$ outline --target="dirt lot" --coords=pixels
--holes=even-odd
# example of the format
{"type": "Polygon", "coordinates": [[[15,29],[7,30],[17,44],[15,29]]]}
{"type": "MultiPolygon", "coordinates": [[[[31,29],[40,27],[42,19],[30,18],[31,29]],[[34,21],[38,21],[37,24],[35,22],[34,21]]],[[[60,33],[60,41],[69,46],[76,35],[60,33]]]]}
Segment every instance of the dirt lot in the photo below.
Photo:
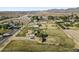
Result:
{"type": "Polygon", "coordinates": [[[13,17],[26,15],[27,13],[16,11],[18,12],[14,12],[10,11],[12,12],[8,11],[2,11],[4,12],[0,12],[0,16],[4,16],[13,17]]]}

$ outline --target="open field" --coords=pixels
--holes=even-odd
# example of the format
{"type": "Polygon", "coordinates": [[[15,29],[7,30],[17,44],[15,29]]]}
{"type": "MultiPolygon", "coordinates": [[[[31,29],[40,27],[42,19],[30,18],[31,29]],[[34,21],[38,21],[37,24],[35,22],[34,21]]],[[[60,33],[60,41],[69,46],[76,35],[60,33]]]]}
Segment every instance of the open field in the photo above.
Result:
{"type": "MultiPolygon", "coordinates": [[[[30,13],[32,14],[28,14],[28,16],[35,16],[33,15],[38,16],[60,16],[67,15],[71,15],[72,12],[68,12],[64,13],[66,12],[60,13],[62,12],[55,12],[57,13],[53,12],[38,12],[34,14],[30,13]]],[[[79,16],[79,13],[77,12],[73,12],[76,14],[79,16]]]]}
{"type": "Polygon", "coordinates": [[[26,27],[24,28],[15,36],[20,37],[25,37],[27,32],[28,32],[28,28],[26,27]]]}
{"type": "Polygon", "coordinates": [[[72,51],[72,48],[66,48],[59,46],[51,45],[38,43],[38,42],[26,40],[14,40],[10,42],[3,50],[4,51],[22,51],[33,52],[37,51],[40,52],[44,51],[42,52],[47,51],[72,51]]]}
{"type": "Polygon", "coordinates": [[[69,47],[67,48],[72,47],[74,47],[74,43],[73,40],[66,36],[62,31],[57,29],[58,30],[54,29],[56,30],[47,30],[47,32],[49,36],[48,35],[48,39],[49,43],[50,41],[55,44],[58,45],[65,47],[69,47]]]}
{"type": "Polygon", "coordinates": [[[65,33],[74,40],[76,46],[74,47],[79,48],[79,30],[64,30],[65,33]]]}
{"type": "Polygon", "coordinates": [[[28,13],[25,12],[21,12],[17,11],[18,12],[14,11],[13,12],[11,11],[2,11],[1,13],[0,11],[0,16],[4,16],[13,17],[22,16],[28,13]]]}

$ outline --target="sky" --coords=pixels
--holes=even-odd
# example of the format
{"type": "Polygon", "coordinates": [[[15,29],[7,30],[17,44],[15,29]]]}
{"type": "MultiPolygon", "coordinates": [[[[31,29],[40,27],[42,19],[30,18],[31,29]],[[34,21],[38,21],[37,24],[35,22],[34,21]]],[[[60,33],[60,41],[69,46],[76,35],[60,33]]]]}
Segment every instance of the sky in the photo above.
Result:
{"type": "Polygon", "coordinates": [[[79,0],[0,0],[0,7],[3,7],[1,6],[6,7],[79,7],[79,0]]]}
{"type": "MultiPolygon", "coordinates": [[[[41,10],[39,11],[43,10],[54,9],[67,9],[67,7],[0,7],[0,11],[38,11],[41,10]]],[[[71,6],[71,8],[72,8],[72,7],[71,6]]]]}
{"type": "Polygon", "coordinates": [[[41,10],[54,9],[61,9],[72,8],[79,7],[79,0],[0,0],[0,11],[36,11],[41,10]]]}

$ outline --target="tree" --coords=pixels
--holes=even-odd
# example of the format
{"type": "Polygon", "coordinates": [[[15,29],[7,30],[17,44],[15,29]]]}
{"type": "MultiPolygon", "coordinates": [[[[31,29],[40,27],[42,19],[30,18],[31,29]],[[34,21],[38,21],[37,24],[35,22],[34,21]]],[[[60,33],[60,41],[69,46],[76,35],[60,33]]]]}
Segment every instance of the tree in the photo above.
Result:
{"type": "Polygon", "coordinates": [[[35,34],[36,36],[41,38],[42,40],[42,42],[46,42],[47,39],[46,39],[48,36],[48,34],[44,31],[40,29],[36,30],[35,34]]]}
{"type": "Polygon", "coordinates": [[[43,34],[42,32],[40,37],[42,38],[42,42],[46,42],[46,37],[48,37],[48,34],[44,33],[43,34]]]}
{"type": "Polygon", "coordinates": [[[39,20],[38,17],[39,16],[32,16],[31,19],[31,21],[35,20],[39,20]]]}
{"type": "Polygon", "coordinates": [[[55,18],[52,16],[48,16],[48,20],[53,20],[55,18]]]}
{"type": "Polygon", "coordinates": [[[75,19],[79,19],[79,18],[76,14],[75,19]]]}

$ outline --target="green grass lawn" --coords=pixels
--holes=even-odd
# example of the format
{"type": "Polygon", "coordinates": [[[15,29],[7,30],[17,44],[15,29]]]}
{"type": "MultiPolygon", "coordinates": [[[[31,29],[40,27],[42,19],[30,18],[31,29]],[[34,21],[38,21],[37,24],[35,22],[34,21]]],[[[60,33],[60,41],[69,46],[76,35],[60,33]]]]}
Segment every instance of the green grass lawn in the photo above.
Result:
{"type": "Polygon", "coordinates": [[[49,44],[44,44],[33,41],[25,40],[14,40],[10,42],[3,50],[4,51],[15,51],[13,52],[17,51],[20,52],[18,51],[22,52],[26,51],[27,52],[46,52],[55,51],[53,52],[58,51],[63,51],[61,52],[66,51],[73,51],[72,48],[67,48],[60,46],[58,46],[50,44],[48,45],[49,44]]]}

